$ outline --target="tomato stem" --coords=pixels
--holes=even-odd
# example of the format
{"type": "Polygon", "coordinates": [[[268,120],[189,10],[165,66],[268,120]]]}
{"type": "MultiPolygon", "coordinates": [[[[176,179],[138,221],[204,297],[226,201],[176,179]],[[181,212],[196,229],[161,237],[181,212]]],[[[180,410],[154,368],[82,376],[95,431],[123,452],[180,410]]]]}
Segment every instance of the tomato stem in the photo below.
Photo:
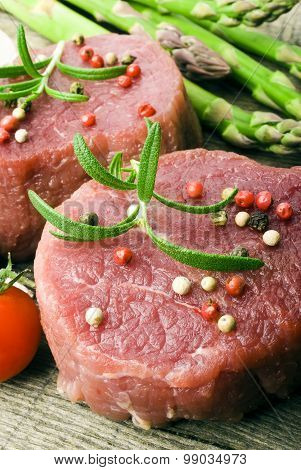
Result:
{"type": "Polygon", "coordinates": [[[0,269],[0,294],[4,293],[7,290],[11,287],[18,281],[25,286],[31,288],[31,289],[35,287],[35,282],[25,277],[25,274],[30,272],[30,270],[26,269],[18,273],[14,272],[12,268],[11,256],[9,252],[8,257],[8,262],[6,268],[0,269]]]}

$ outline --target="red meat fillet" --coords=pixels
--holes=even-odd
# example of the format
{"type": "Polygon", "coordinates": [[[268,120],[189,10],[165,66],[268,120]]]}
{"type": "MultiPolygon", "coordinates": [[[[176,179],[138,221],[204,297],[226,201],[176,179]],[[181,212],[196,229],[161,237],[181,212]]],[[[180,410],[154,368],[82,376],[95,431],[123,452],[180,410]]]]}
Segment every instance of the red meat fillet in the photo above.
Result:
{"type": "MultiPolygon", "coordinates": [[[[156,191],[173,200],[186,201],[185,184],[191,180],[202,180],[205,190],[201,203],[208,204],[218,201],[223,188],[235,186],[256,192],[267,190],[273,194],[273,205],[269,211],[270,227],[281,232],[281,243],[275,247],[264,246],[261,233],[248,227],[240,228],[235,225],[234,217],[239,210],[235,204],[228,206],[228,224],[223,227],[214,226],[207,215],[190,215],[167,208],[153,201],[149,216],[154,231],[176,243],[213,253],[227,253],[239,245],[246,247],[251,255],[261,258],[266,264],[261,270],[243,272],[247,287],[241,298],[232,298],[226,292],[224,285],[230,273],[213,273],[218,280],[218,289],[210,295],[201,289],[200,282],[206,272],[180,264],[158,250],[142,230],[137,228],[116,239],[93,243],[72,243],[59,240],[49,234],[49,224],[45,227],[35,262],[35,276],[43,326],[59,370],[58,387],[72,401],[84,401],[96,412],[109,418],[122,420],[132,416],[134,423],[146,428],[160,426],[168,421],[181,418],[194,419],[216,418],[221,419],[239,419],[245,413],[264,403],[269,395],[284,397],[301,382],[301,289],[301,245],[300,222],[301,192],[301,168],[285,169],[266,167],[236,154],[219,151],[194,150],[170,154],[160,159],[156,191]],[[228,334],[220,332],[215,322],[206,321],[196,310],[211,297],[219,303],[222,314],[232,314],[238,323],[236,329],[228,334]],[[134,254],[132,261],[123,268],[113,263],[113,250],[118,245],[130,247],[134,254]],[[174,294],[171,281],[180,274],[194,281],[190,293],[184,296],[174,294]],[[91,306],[100,307],[105,315],[103,323],[95,330],[85,322],[85,312],[91,306]],[[276,204],[288,200],[296,212],[290,221],[280,221],[275,214],[276,204]]],[[[125,216],[129,204],[133,202],[133,194],[105,188],[95,182],[87,182],[64,204],[64,212],[75,217],[84,212],[94,210],[99,214],[101,225],[115,223],[125,216]]]]}
{"type": "MultiPolygon", "coordinates": [[[[59,204],[72,194],[85,180],[85,175],[74,156],[72,142],[74,133],[80,131],[85,135],[89,144],[99,159],[104,163],[108,162],[115,151],[123,150],[126,159],[138,155],[146,136],[144,121],[138,114],[138,107],[145,102],[151,104],[157,111],[155,118],[161,123],[163,131],[163,151],[166,152],[199,146],[201,142],[201,133],[199,124],[186,96],[181,75],[174,63],[156,43],[140,36],[122,36],[114,34],[88,38],[85,43],[93,48],[95,53],[103,55],[110,51],[116,52],[120,60],[125,53],[130,53],[136,57],[142,71],[141,77],[134,80],[133,87],[126,89],[118,86],[117,79],[102,81],[83,81],[85,94],[91,96],[87,103],[68,103],[53,99],[45,95],[35,101],[25,121],[21,122],[21,127],[29,131],[29,141],[19,145],[12,136],[11,142],[0,145],[0,254],[6,255],[9,250],[16,259],[25,259],[33,254],[41,234],[43,222],[39,215],[34,211],[27,197],[28,187],[34,188],[38,194],[54,206],[59,204]],[[96,125],[89,128],[82,127],[80,117],[88,111],[96,114],[96,125]]],[[[66,44],[62,61],[72,65],[90,67],[79,58],[79,48],[70,42],[66,44]]],[[[57,69],[49,80],[50,87],[69,92],[70,85],[77,79],[62,75],[57,69]]],[[[12,111],[1,105],[0,118],[12,111]]],[[[49,55],[49,50],[45,51],[49,55]]]]}

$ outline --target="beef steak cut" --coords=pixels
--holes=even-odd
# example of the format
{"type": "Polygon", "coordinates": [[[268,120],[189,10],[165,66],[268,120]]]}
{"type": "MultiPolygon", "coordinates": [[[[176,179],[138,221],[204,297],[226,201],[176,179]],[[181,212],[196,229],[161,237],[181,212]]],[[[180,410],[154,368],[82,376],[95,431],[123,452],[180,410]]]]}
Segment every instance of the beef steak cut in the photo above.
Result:
{"type": "MultiPolygon", "coordinates": [[[[201,149],[170,154],[160,159],[155,191],[171,199],[181,201],[187,198],[184,187],[187,181],[200,179],[204,184],[202,203],[209,204],[218,201],[223,188],[236,186],[256,193],[263,190],[271,191],[274,203],[268,213],[271,228],[280,231],[282,241],[275,248],[264,245],[261,233],[249,227],[240,228],[235,225],[234,216],[239,210],[235,204],[228,206],[228,224],[223,227],[214,226],[207,215],[195,216],[169,209],[153,201],[149,212],[151,224],[156,233],[184,246],[223,254],[242,244],[251,255],[261,258],[266,265],[259,270],[243,272],[247,285],[244,294],[238,298],[229,297],[224,287],[229,273],[213,273],[219,282],[216,291],[208,295],[200,286],[204,271],[182,265],[160,252],[141,229],[137,228],[116,239],[93,243],[70,243],[59,240],[49,234],[49,224],[45,227],[35,260],[35,276],[43,326],[59,370],[58,387],[73,401],[83,400],[96,412],[113,419],[122,420],[132,416],[135,423],[145,428],[164,425],[167,421],[182,418],[201,419],[206,418],[237,419],[266,400],[266,395],[286,396],[301,380],[300,368],[301,360],[301,245],[300,222],[301,192],[301,168],[285,169],[267,167],[235,154],[201,149]],[[219,332],[216,322],[207,321],[198,313],[199,306],[211,297],[219,303],[221,314],[232,314],[238,323],[236,329],[228,334],[219,332]],[[132,261],[123,268],[113,263],[113,250],[118,245],[130,247],[134,254],[132,261]],[[172,280],[180,274],[193,281],[191,292],[181,297],[172,291],[172,280]],[[85,312],[91,306],[100,307],[105,316],[102,324],[94,330],[85,320],[85,312]],[[296,212],[290,221],[280,221],[275,214],[276,204],[288,200],[296,212]]],[[[133,201],[133,194],[105,188],[95,182],[87,182],[64,205],[64,212],[75,217],[88,210],[95,210],[99,215],[101,224],[115,223],[125,216],[128,207],[133,201]]]]}
{"type": "MultiPolygon", "coordinates": [[[[142,118],[138,116],[138,107],[144,103],[150,103],[157,111],[155,118],[161,123],[163,131],[163,151],[166,152],[198,146],[201,142],[201,133],[199,123],[187,100],[181,75],[174,63],[157,44],[144,37],[112,34],[87,39],[86,44],[92,47],[96,53],[103,55],[110,51],[115,52],[120,59],[127,51],[135,56],[142,70],[142,76],[134,80],[133,87],[126,89],[118,86],[117,79],[102,81],[83,81],[85,94],[91,96],[87,103],[68,103],[53,99],[45,95],[36,100],[21,127],[29,131],[29,141],[20,145],[12,138],[10,142],[0,146],[0,254],[6,255],[9,250],[16,259],[23,259],[32,255],[40,237],[43,221],[33,209],[27,196],[29,186],[53,206],[60,204],[76,190],[86,178],[74,155],[72,145],[73,135],[80,130],[85,136],[89,144],[99,159],[104,163],[109,161],[113,152],[123,150],[126,158],[138,155],[146,136],[145,126],[142,118]],[[89,128],[83,128],[80,117],[88,111],[96,114],[96,125],[89,128]]],[[[62,61],[75,66],[88,67],[79,57],[79,48],[71,42],[66,44],[62,61]]],[[[50,80],[50,87],[69,92],[70,85],[75,79],[62,74],[56,69],[50,80]]],[[[0,118],[11,111],[1,105],[0,118]]]]}

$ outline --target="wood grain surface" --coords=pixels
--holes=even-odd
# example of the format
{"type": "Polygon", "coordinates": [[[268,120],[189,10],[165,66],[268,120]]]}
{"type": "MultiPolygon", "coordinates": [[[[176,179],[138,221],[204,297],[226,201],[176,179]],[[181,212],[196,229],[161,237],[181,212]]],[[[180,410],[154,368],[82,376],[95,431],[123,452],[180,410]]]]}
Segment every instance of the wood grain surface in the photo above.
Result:
{"type": "MultiPolygon", "coordinates": [[[[94,414],[83,404],[72,404],[59,395],[56,389],[57,370],[47,344],[44,339],[34,361],[22,374],[0,386],[0,449],[167,449],[300,449],[301,439],[301,397],[298,392],[288,400],[271,402],[267,397],[265,407],[247,416],[239,423],[180,421],[162,430],[143,431],[134,427],[130,421],[119,423],[112,422],[94,414]]],[[[269,31],[274,37],[278,36],[296,44],[301,44],[300,22],[301,18],[301,8],[299,4],[294,10],[277,21],[262,28],[269,31]]],[[[279,157],[257,151],[245,152],[250,157],[266,164],[287,167],[301,164],[300,156],[279,157]]],[[[237,96],[239,88],[229,80],[223,82],[222,91],[220,85],[208,85],[218,93],[230,100],[237,96]]],[[[17,21],[5,13],[0,13],[0,28],[14,38],[17,21]]],[[[221,148],[227,150],[238,151],[222,142],[217,136],[205,132],[205,147],[210,148],[221,148]]],[[[249,96],[247,92],[241,91],[237,103],[249,109],[258,109],[258,105],[249,96]]],[[[48,41],[29,31],[29,43],[32,48],[48,45],[48,41]]]]}

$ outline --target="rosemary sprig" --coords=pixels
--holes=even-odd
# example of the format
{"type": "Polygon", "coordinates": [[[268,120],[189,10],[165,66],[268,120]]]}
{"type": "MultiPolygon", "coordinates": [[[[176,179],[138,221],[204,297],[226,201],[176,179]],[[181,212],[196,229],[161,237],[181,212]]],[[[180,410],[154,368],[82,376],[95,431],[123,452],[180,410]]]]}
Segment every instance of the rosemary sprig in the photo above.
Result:
{"type": "MultiPolygon", "coordinates": [[[[184,264],[204,270],[227,271],[257,269],[265,265],[260,259],[238,256],[205,253],[201,251],[188,249],[180,245],[176,245],[157,236],[153,231],[148,221],[147,214],[147,205],[153,197],[168,206],[187,212],[191,210],[189,206],[171,201],[155,193],[154,188],[161,142],[161,131],[160,124],[146,120],[148,135],[141,153],[141,163],[132,160],[132,169],[122,169],[122,153],[117,153],[113,158],[108,171],[101,165],[87,146],[84,139],[79,133],[74,136],[74,147],[75,153],[80,163],[90,177],[101,183],[114,189],[128,190],[137,189],[139,203],[133,214],[119,223],[108,227],[90,226],[70,219],[55,211],[34,192],[29,190],[30,200],[41,215],[47,219],[50,223],[64,233],[50,232],[56,237],[70,242],[93,241],[118,236],[139,224],[145,228],[147,234],[158,248],[172,258],[184,264]],[[122,180],[122,172],[130,172],[131,182],[122,180]],[[133,181],[138,173],[138,181],[137,186],[133,181]],[[143,211],[140,217],[140,207],[143,211]]],[[[194,210],[199,211],[194,213],[205,214],[219,210],[231,202],[237,191],[236,187],[227,199],[218,203],[208,206],[193,206],[194,210]]]]}
{"type": "Polygon", "coordinates": [[[23,75],[29,75],[32,79],[18,83],[2,85],[0,88],[0,100],[4,100],[13,101],[19,98],[26,98],[26,102],[32,101],[38,98],[44,92],[53,98],[69,102],[81,102],[86,101],[90,98],[86,95],[59,91],[48,86],[49,79],[55,68],[58,68],[61,72],[77,79],[92,80],[105,80],[117,77],[126,72],[126,66],[120,66],[97,69],[88,69],[71,66],[60,61],[65,45],[64,41],[60,41],[57,45],[51,57],[47,58],[46,60],[34,63],[30,55],[23,26],[19,24],[17,32],[17,43],[19,55],[23,65],[21,66],[8,66],[0,68],[0,78],[16,78],[23,75]],[[42,74],[38,70],[45,68],[45,70],[42,74]]]}

